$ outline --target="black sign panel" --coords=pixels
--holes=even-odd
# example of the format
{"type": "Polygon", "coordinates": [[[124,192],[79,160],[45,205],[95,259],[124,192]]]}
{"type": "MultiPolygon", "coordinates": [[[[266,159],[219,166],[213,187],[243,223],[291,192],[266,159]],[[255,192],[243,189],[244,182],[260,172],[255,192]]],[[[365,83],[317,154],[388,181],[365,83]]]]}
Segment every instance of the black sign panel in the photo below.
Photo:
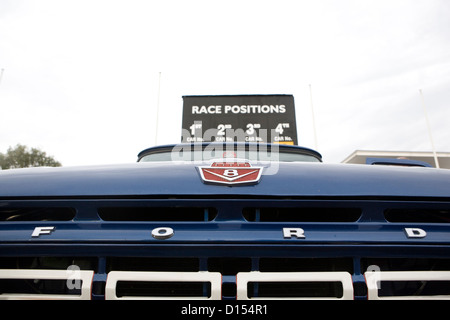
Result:
{"type": "Polygon", "coordinates": [[[297,145],[297,135],[294,99],[292,95],[227,95],[223,96],[183,96],[183,103],[182,142],[209,142],[213,141],[224,142],[228,141],[272,143],[293,144],[297,145]]]}

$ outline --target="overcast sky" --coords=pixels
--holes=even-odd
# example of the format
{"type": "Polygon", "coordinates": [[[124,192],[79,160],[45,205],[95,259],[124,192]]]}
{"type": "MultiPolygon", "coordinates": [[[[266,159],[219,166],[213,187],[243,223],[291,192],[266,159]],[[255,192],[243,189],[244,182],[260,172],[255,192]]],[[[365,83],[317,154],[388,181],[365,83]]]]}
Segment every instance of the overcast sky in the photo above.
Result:
{"type": "Polygon", "coordinates": [[[423,91],[436,149],[450,152],[450,0],[301,0],[251,1],[91,0],[0,0],[0,68],[4,70],[0,85],[0,153],[19,143],[42,149],[67,166],[135,162],[138,151],[157,144],[178,143],[181,137],[182,95],[261,94],[293,94],[295,99],[299,145],[315,148],[309,85],[311,85],[319,148],[326,162],[340,162],[355,150],[432,151],[419,90],[423,91]],[[161,72],[161,83],[158,135],[156,130],[159,78],[161,72]]]}

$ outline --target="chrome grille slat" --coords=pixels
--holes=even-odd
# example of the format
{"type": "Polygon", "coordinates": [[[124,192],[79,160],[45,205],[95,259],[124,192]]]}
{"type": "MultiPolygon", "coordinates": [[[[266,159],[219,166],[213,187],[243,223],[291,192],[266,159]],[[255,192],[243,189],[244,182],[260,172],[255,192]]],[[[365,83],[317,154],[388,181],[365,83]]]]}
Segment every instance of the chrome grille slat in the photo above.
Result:
{"type": "Polygon", "coordinates": [[[373,300],[439,300],[450,300],[450,294],[443,295],[441,294],[420,295],[420,294],[415,295],[401,296],[380,296],[379,291],[384,282],[388,281],[395,282],[421,281],[422,282],[446,282],[446,286],[450,287],[450,271],[394,271],[390,272],[384,271],[377,271],[375,272],[368,272],[364,273],[368,290],[368,299],[373,300]]]}
{"type": "Polygon", "coordinates": [[[266,299],[281,299],[285,300],[289,299],[304,300],[308,299],[325,300],[353,300],[353,282],[350,274],[346,272],[305,272],[301,273],[297,272],[283,273],[273,273],[252,272],[248,273],[237,273],[237,299],[247,300],[266,299]],[[305,282],[339,282],[342,286],[343,292],[342,297],[325,296],[323,297],[314,297],[312,291],[310,296],[302,297],[289,297],[288,295],[280,297],[266,296],[260,298],[256,297],[249,297],[248,295],[247,284],[250,282],[276,282],[280,283],[305,282]]]}
{"type": "Polygon", "coordinates": [[[221,273],[201,272],[137,272],[113,271],[108,274],[106,285],[105,298],[108,300],[162,300],[166,299],[175,300],[183,299],[202,300],[217,300],[221,298],[221,273]],[[178,283],[183,282],[207,282],[211,284],[211,292],[209,297],[201,296],[190,296],[186,297],[178,296],[128,296],[118,297],[116,293],[116,289],[118,281],[141,282],[174,282],[178,283]]]}
{"type": "Polygon", "coordinates": [[[86,270],[78,270],[75,272],[68,272],[68,270],[46,270],[24,269],[0,269],[0,279],[21,280],[27,279],[30,280],[57,280],[76,281],[80,281],[81,295],[57,294],[47,294],[11,293],[4,293],[0,294],[0,300],[7,300],[11,299],[16,300],[91,300],[91,290],[94,271],[86,270]]]}
{"type": "MultiPolygon", "coordinates": [[[[294,270],[298,264],[298,259],[293,259],[294,265],[281,272],[263,272],[256,270],[240,272],[238,266],[232,274],[227,266],[218,267],[217,258],[205,258],[216,262],[211,265],[214,270],[182,271],[145,271],[145,265],[134,271],[109,271],[106,265],[97,270],[80,270],[77,277],[83,284],[79,295],[59,294],[4,292],[0,295],[0,299],[92,299],[95,284],[104,286],[104,293],[98,293],[106,299],[121,300],[133,300],[146,299],[153,300],[206,299],[213,300],[222,299],[223,287],[227,290],[228,298],[250,300],[264,299],[268,300],[311,299],[352,299],[358,295],[377,300],[400,299],[404,300],[411,299],[450,299],[450,269],[440,270],[418,270],[412,271],[398,268],[398,264],[394,266],[396,271],[385,271],[373,265],[368,267],[369,272],[362,270],[362,283],[359,279],[359,270],[339,271],[313,271],[314,265],[310,263],[307,271],[295,272],[285,270],[294,270]],[[399,283],[408,281],[435,282],[448,289],[423,295],[420,290],[406,295],[395,289],[399,283]],[[128,285],[150,283],[153,287],[138,286],[127,295],[127,286],[119,286],[123,282],[128,282],[128,285]],[[199,288],[200,283],[208,284],[208,290],[199,288]],[[158,283],[170,288],[156,289],[158,283]],[[367,293],[361,292],[361,285],[367,288],[367,293]],[[174,286],[173,293],[169,291],[172,283],[174,286]],[[388,286],[392,281],[394,289],[388,286]],[[298,282],[300,289],[293,285],[298,282]],[[380,283],[383,290],[378,291],[380,283]],[[186,290],[187,294],[178,294],[186,290]],[[143,293],[136,294],[141,289],[143,293]],[[164,291],[163,295],[157,294],[164,291]],[[316,292],[319,287],[320,293],[316,292]]],[[[56,279],[64,281],[76,279],[68,270],[40,269],[0,269],[0,282],[6,279],[25,280],[45,280],[56,279]]],[[[424,266],[427,259],[423,259],[416,266],[424,266]]],[[[254,268],[262,258],[252,258],[257,262],[252,264],[254,268]]],[[[209,265],[205,262],[199,262],[199,268],[209,265]]],[[[436,259],[432,259],[429,265],[434,266],[436,259]]],[[[446,259],[439,269],[447,266],[446,259]]],[[[315,269],[322,269],[321,264],[317,264],[315,269]]],[[[291,263],[287,258],[282,260],[287,264],[291,263]]],[[[232,261],[235,259],[227,258],[222,261],[232,261]]],[[[355,257],[353,262],[357,263],[360,259],[355,257]]],[[[406,261],[403,266],[412,265],[406,261]]],[[[126,269],[126,265],[122,265],[122,269],[126,269]]]]}

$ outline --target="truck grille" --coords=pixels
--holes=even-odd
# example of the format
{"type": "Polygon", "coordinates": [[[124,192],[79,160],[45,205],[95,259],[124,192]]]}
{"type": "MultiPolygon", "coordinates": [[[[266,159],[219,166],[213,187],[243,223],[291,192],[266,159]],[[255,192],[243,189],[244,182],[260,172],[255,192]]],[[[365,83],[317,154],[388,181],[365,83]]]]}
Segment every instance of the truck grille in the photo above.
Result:
{"type": "MultiPolygon", "coordinates": [[[[122,268],[130,271],[107,271],[97,267],[90,270],[81,270],[74,268],[60,269],[18,268],[6,269],[12,259],[0,259],[0,299],[80,299],[103,298],[116,300],[137,299],[232,299],[352,299],[358,296],[371,299],[427,299],[450,298],[450,259],[402,259],[405,263],[403,269],[392,268],[375,270],[369,266],[366,270],[361,266],[361,270],[329,271],[336,266],[336,270],[345,270],[340,263],[329,265],[333,259],[316,258],[298,259],[282,259],[285,265],[277,271],[238,271],[230,272],[228,265],[223,268],[217,268],[217,258],[208,258],[206,262],[209,267],[204,271],[191,271],[205,259],[179,258],[155,258],[130,259],[128,266],[122,263],[122,268]],[[178,259],[192,261],[174,269],[172,264],[178,259]],[[431,261],[437,263],[438,267],[426,267],[431,261]],[[297,267],[303,260],[309,267],[297,267]],[[358,275],[363,275],[365,281],[358,281],[358,275]],[[171,265],[167,268],[162,268],[163,264],[171,265]],[[412,271],[420,265],[424,265],[418,270],[412,271]],[[190,271],[174,271],[177,269],[184,269],[190,271]],[[143,263],[136,265],[137,260],[143,263]],[[313,269],[321,271],[308,271],[313,269]]],[[[104,260],[100,258],[99,264],[103,264],[109,269],[109,264],[118,258],[104,260]]],[[[350,263],[360,262],[364,263],[370,259],[348,259],[350,263]]],[[[56,260],[42,257],[28,260],[56,260]]],[[[259,261],[263,262],[263,258],[253,258],[252,263],[259,261]]],[[[229,262],[240,258],[228,258],[224,261],[229,262]]]]}
{"type": "Polygon", "coordinates": [[[36,207],[0,207],[0,222],[15,221],[69,221],[75,218],[76,212],[73,208],[53,207],[36,207]]]}
{"type": "Polygon", "coordinates": [[[105,221],[179,221],[177,222],[211,221],[215,219],[217,212],[214,208],[181,207],[107,207],[103,207],[98,209],[99,218],[105,221]]]}
{"type": "Polygon", "coordinates": [[[245,208],[243,211],[243,215],[246,220],[250,222],[356,222],[361,216],[361,209],[357,208],[322,207],[295,207],[291,208],[245,208]]]}
{"type": "Polygon", "coordinates": [[[24,199],[0,200],[0,299],[230,299],[341,299],[423,299],[450,298],[449,201],[398,199],[344,199],[210,198],[186,199],[178,197],[163,199],[24,199]],[[172,228],[175,235],[166,239],[153,238],[151,234],[154,228],[172,228]],[[283,228],[302,228],[305,238],[283,238],[283,228]],[[426,237],[408,238],[404,228],[426,231],[426,237]],[[31,238],[35,227],[51,227],[53,231],[31,238]]]}

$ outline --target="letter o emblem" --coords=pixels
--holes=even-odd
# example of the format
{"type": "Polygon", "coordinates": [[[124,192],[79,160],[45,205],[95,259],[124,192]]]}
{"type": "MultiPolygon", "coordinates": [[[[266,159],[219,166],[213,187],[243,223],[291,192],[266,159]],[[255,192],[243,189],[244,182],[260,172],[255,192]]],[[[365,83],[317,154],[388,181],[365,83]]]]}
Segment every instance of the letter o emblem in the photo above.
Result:
{"type": "Polygon", "coordinates": [[[159,227],[161,228],[156,228],[152,230],[152,235],[155,239],[162,240],[168,239],[172,237],[174,235],[174,231],[172,228],[166,227],[159,227]]]}

